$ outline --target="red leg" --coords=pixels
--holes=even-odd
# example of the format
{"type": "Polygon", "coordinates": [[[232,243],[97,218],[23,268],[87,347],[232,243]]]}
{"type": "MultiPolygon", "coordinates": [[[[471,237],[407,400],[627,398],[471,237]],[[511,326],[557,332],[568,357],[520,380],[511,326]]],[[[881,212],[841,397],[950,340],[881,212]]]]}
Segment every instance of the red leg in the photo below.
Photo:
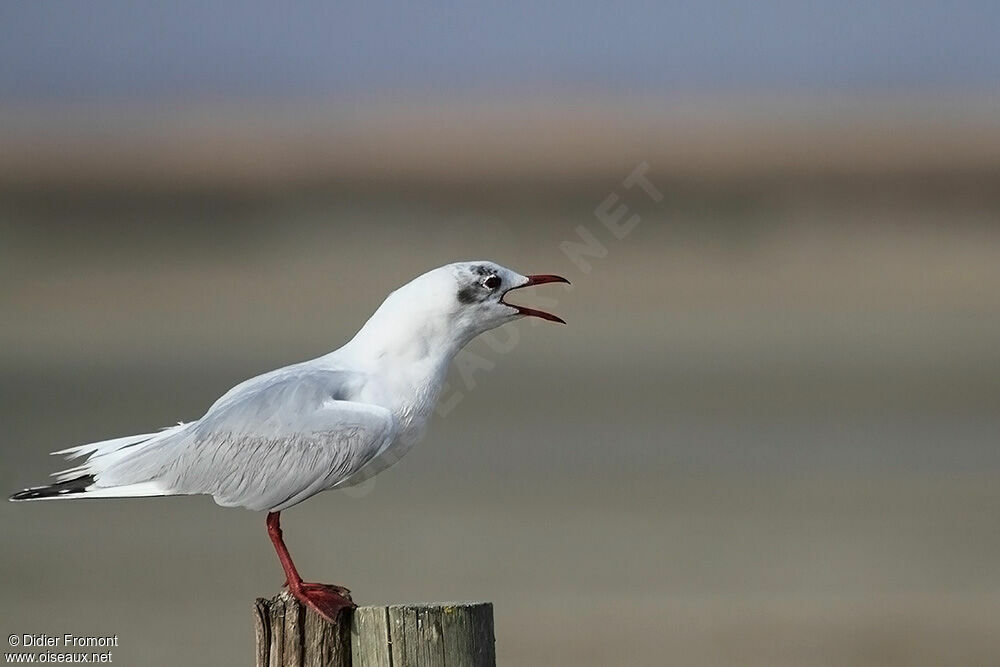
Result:
{"type": "Polygon", "coordinates": [[[284,542],[280,525],[280,511],[267,514],[267,529],[286,577],[286,584],[294,597],[332,622],[336,622],[339,612],[343,609],[357,607],[351,599],[349,590],[341,586],[303,582],[296,569],[284,542]]]}

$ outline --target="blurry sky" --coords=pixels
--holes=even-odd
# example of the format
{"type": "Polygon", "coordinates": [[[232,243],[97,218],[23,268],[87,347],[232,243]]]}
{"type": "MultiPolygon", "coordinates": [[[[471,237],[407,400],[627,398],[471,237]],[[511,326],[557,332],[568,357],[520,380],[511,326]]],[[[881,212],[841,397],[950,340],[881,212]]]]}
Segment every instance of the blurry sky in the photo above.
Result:
{"type": "Polygon", "coordinates": [[[750,2],[627,2],[380,3],[191,1],[147,2],[96,0],[88,2],[3,2],[0,11],[0,100],[22,102],[119,97],[246,97],[336,95],[386,91],[473,91],[498,89],[592,89],[660,94],[681,90],[889,91],[996,90],[1000,77],[1000,4],[993,2],[892,1],[750,2]]]}
{"type": "MultiPolygon", "coordinates": [[[[0,487],[8,492],[42,481],[57,464],[45,452],[195,418],[223,391],[251,375],[328,352],[349,338],[389,290],[434,265],[486,256],[523,271],[564,273],[574,290],[539,293],[570,325],[509,327],[495,338],[518,348],[473,342],[466,371],[448,378],[463,403],[433,422],[427,439],[364,494],[324,494],[288,514],[288,536],[304,573],[350,585],[361,602],[467,599],[494,600],[500,664],[587,667],[675,663],[693,667],[920,667],[1000,664],[1000,224],[1000,2],[906,1],[413,3],[4,0],[0,4],[0,487]],[[642,223],[621,239],[594,212],[618,199],[642,223]],[[585,232],[606,250],[586,271],[563,251],[585,232]],[[655,202],[622,182],[641,163],[665,198],[655,202]]],[[[243,665],[251,656],[250,600],[276,590],[281,576],[258,515],[215,508],[207,497],[106,503],[1,503],[0,630],[121,635],[118,663],[243,665]]]]}

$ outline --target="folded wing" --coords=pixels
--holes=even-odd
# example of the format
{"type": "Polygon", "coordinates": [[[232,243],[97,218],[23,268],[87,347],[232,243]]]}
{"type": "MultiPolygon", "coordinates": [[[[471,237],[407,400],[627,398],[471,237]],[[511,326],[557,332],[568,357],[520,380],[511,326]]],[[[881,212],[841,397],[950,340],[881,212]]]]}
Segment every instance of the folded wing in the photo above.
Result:
{"type": "Polygon", "coordinates": [[[396,422],[391,412],[380,406],[349,400],[361,379],[349,372],[294,369],[261,377],[218,402],[202,419],[186,425],[173,436],[139,449],[95,474],[95,490],[153,482],[166,494],[210,494],[221,505],[273,511],[285,509],[352,476],[391,444],[396,434],[396,422]]]}

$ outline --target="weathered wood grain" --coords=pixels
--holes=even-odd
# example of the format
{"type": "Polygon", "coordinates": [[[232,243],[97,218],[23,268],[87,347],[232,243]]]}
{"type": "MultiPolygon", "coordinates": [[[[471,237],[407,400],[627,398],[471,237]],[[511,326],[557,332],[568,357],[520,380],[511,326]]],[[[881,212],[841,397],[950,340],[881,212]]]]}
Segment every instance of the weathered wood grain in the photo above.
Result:
{"type": "Polygon", "coordinates": [[[332,624],[301,605],[285,591],[270,600],[258,599],[254,607],[257,667],[418,667],[495,667],[495,654],[492,603],[444,603],[361,607],[344,615],[340,624],[332,624]]]}
{"type": "Polygon", "coordinates": [[[352,658],[355,665],[365,665],[365,667],[395,667],[391,655],[391,645],[389,639],[389,627],[388,608],[377,606],[358,607],[353,613],[351,635],[352,658]]]}
{"type": "Polygon", "coordinates": [[[338,624],[331,624],[311,610],[304,607],[287,592],[283,591],[270,600],[258,598],[254,604],[255,632],[257,642],[255,654],[257,667],[351,667],[350,614],[344,614],[344,621],[338,624]]]}

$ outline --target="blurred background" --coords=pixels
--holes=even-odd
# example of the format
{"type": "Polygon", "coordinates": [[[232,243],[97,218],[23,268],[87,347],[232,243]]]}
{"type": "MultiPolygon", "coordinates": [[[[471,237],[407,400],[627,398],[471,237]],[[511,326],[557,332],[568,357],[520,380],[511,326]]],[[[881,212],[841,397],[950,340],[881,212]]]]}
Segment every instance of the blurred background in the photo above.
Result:
{"type": "MultiPolygon", "coordinates": [[[[425,441],[371,486],[317,496],[283,516],[289,545],[306,577],[348,584],[360,603],[485,599],[495,601],[498,657],[504,665],[1000,665],[1000,43],[995,2],[904,2],[384,4],[185,2],[3,3],[0,7],[0,484],[7,493],[41,481],[60,465],[47,451],[197,418],[229,386],[258,373],[325,353],[346,341],[391,289],[435,265],[485,257],[522,271],[565,274],[574,288],[540,290],[534,298],[569,320],[568,327],[520,322],[472,344],[425,441]],[[638,167],[662,198],[623,182],[638,167]],[[625,205],[618,236],[601,221],[625,205]]],[[[9,633],[118,634],[120,664],[249,664],[252,648],[251,601],[278,591],[282,578],[259,514],[219,508],[207,497],[2,505],[0,628],[9,633]]]]}

